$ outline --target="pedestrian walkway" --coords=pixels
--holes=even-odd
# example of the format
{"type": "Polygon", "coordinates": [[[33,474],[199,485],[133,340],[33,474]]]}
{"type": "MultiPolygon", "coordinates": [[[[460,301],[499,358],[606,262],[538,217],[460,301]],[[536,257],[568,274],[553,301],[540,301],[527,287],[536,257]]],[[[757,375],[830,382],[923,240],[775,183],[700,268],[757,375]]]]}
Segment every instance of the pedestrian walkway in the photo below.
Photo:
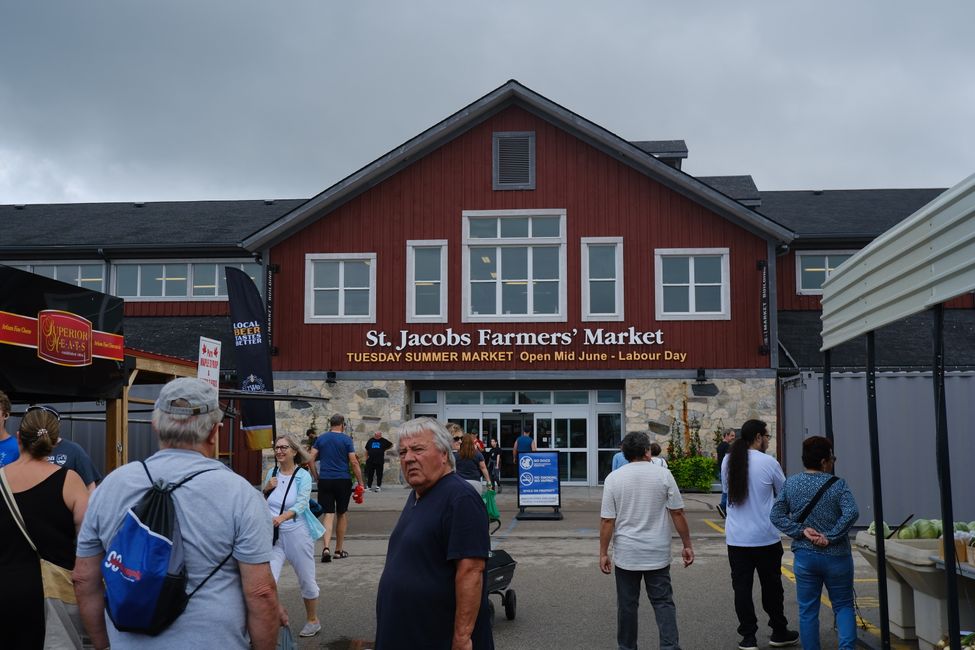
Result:
{"type": "MultiPolygon", "coordinates": [[[[515,621],[506,620],[496,596],[495,640],[498,648],[566,649],[612,647],[615,636],[615,592],[613,579],[598,572],[598,531],[602,487],[562,487],[562,521],[517,521],[516,491],[510,487],[497,496],[503,524],[492,539],[494,547],[506,549],[518,563],[511,586],[518,594],[518,612],[515,621]]],[[[350,558],[316,566],[322,593],[320,608],[324,626],[320,637],[299,640],[300,648],[367,649],[374,629],[374,597],[384,562],[387,539],[410,493],[401,486],[389,484],[380,493],[366,492],[364,503],[350,507],[350,533],[346,540],[350,558]]],[[[722,521],[716,509],[721,495],[688,492],[683,495],[696,553],[695,563],[686,569],[675,563],[672,569],[682,648],[735,648],[738,641],[722,521]]],[[[867,628],[863,633],[869,647],[879,647],[877,587],[875,572],[858,554],[854,554],[857,600],[867,628]]],[[[783,569],[787,615],[794,628],[798,623],[792,554],[786,550],[783,569]]],[[[293,573],[284,570],[280,593],[293,617],[301,618],[302,605],[293,573]]],[[[656,648],[652,609],[644,599],[640,609],[641,647],[656,648]]],[[[820,621],[824,650],[837,648],[828,601],[825,597],[820,621]]],[[[894,642],[894,650],[917,649],[916,643],[894,642]]],[[[675,557],[679,557],[679,541],[675,540],[675,557]]]]}

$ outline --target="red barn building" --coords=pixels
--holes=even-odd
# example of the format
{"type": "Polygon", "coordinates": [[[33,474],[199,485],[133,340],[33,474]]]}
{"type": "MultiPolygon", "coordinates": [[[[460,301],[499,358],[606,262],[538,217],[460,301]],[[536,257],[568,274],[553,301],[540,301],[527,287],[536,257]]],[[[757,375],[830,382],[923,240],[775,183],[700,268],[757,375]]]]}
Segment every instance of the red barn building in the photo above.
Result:
{"type": "Polygon", "coordinates": [[[673,143],[629,143],[512,80],[244,240],[245,249],[258,251],[273,271],[273,332],[275,387],[327,393],[332,408],[368,430],[424,414],[459,423],[468,431],[494,436],[508,449],[522,429],[533,431],[538,447],[562,452],[562,480],[585,485],[601,481],[625,431],[650,429],[663,437],[675,423],[697,427],[708,444],[715,429],[760,416],[774,427],[776,351],[773,312],[776,251],[793,239],[791,231],[679,169],[679,158],[658,150],[673,143]]]}

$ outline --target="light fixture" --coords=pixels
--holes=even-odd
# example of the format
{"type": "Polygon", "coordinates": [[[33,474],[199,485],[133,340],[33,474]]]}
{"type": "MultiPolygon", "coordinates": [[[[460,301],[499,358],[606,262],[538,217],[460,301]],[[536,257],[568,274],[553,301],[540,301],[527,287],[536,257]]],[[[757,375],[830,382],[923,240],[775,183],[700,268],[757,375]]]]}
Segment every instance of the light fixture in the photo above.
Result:
{"type": "Polygon", "coordinates": [[[326,384],[333,384],[337,383],[336,376],[336,371],[326,371],[326,384]]]}
{"type": "Polygon", "coordinates": [[[705,368],[701,367],[697,369],[696,378],[697,383],[703,383],[707,382],[706,372],[705,368]]]}

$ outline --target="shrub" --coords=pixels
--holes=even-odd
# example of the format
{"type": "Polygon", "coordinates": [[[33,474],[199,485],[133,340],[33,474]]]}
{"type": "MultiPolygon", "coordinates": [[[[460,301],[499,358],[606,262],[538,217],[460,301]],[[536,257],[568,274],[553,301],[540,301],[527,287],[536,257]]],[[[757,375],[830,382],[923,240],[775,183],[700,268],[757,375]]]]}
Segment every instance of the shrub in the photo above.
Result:
{"type": "Polygon", "coordinates": [[[680,489],[694,489],[704,491],[709,491],[716,471],[716,464],[713,458],[699,455],[680,458],[674,458],[668,459],[668,466],[680,489]]]}

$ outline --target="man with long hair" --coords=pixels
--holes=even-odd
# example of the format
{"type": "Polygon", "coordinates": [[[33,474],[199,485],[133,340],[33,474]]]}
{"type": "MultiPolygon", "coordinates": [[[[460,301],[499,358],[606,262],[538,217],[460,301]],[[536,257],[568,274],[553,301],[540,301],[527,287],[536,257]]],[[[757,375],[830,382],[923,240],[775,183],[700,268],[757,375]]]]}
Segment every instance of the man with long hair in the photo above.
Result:
{"type": "Polygon", "coordinates": [[[739,438],[733,442],[721,468],[722,486],[728,495],[727,516],[725,529],[736,613],[739,622],[738,633],[742,638],[738,645],[739,650],[757,650],[757,619],[752,598],[753,579],[757,571],[761,587],[763,608],[769,617],[771,631],[770,647],[785,647],[798,643],[799,633],[789,629],[784,612],[784,594],[781,579],[781,562],[783,551],[780,534],[770,521],[770,512],[777,493],[781,490],[785,477],[777,461],[766,453],[770,437],[765,422],[749,419],[742,426],[739,438]]]}

